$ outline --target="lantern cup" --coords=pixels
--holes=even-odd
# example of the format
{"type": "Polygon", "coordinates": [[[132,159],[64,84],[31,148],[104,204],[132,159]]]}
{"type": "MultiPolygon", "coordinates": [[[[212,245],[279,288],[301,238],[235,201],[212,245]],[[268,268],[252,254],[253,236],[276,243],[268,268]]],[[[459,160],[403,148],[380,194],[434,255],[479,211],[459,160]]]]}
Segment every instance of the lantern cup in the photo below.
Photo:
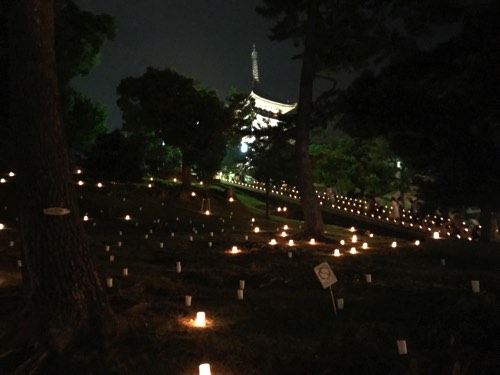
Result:
{"type": "Polygon", "coordinates": [[[204,363],[204,364],[199,365],[199,375],[211,375],[210,365],[208,363],[204,363]]]}
{"type": "Polygon", "coordinates": [[[407,349],[407,347],[406,340],[397,340],[398,353],[401,355],[405,355],[408,354],[407,349]]]}
{"type": "Polygon", "coordinates": [[[237,292],[237,299],[239,300],[243,300],[244,298],[244,290],[242,289],[238,289],[237,292]]]}
{"type": "Polygon", "coordinates": [[[245,280],[239,280],[239,288],[243,290],[244,288],[245,290],[245,280]]]}
{"type": "Polygon", "coordinates": [[[446,266],[446,260],[445,259],[441,259],[440,262],[442,266],[446,266]]]}
{"type": "Polygon", "coordinates": [[[339,310],[343,310],[344,308],[344,299],[342,298],[337,298],[336,303],[337,301],[337,309],[339,310]]]}
{"type": "Polygon", "coordinates": [[[480,293],[480,284],[478,280],[471,280],[471,285],[473,293],[480,293]]]}
{"type": "Polygon", "coordinates": [[[181,263],[179,260],[177,263],[176,261],[176,272],[179,273],[180,273],[182,268],[181,263]]]}
{"type": "Polygon", "coordinates": [[[113,286],[113,279],[111,278],[107,278],[106,280],[106,284],[108,288],[114,287],[113,286]]]}
{"type": "Polygon", "coordinates": [[[185,305],[186,307],[190,307],[191,305],[192,300],[192,296],[188,295],[186,295],[185,298],[185,305]]]}
{"type": "Polygon", "coordinates": [[[206,325],[206,319],[205,312],[197,312],[196,317],[194,324],[197,327],[205,327],[206,325]]]}
{"type": "Polygon", "coordinates": [[[365,277],[365,279],[367,283],[371,283],[372,282],[372,278],[371,274],[366,274],[365,277]]]}
{"type": "Polygon", "coordinates": [[[122,273],[123,276],[128,276],[128,268],[123,268],[122,273]]]}

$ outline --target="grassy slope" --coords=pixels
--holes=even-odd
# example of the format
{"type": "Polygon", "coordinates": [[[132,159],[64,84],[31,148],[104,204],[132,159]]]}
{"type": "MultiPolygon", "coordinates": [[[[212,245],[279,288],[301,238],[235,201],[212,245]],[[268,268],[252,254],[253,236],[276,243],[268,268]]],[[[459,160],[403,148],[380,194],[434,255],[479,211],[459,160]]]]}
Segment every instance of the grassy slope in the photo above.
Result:
{"type": "MultiPolygon", "coordinates": [[[[326,229],[335,240],[346,239],[347,245],[320,244],[312,246],[302,242],[291,248],[278,235],[284,222],[293,228],[290,233],[297,231],[299,223],[283,218],[267,221],[262,217],[262,203],[239,195],[236,203],[228,203],[223,191],[196,187],[197,196],[184,195],[182,200],[174,187],[165,191],[161,203],[158,190],[123,186],[112,186],[99,190],[89,187],[81,188],[81,209],[92,218],[86,225],[99,274],[103,280],[112,276],[115,285],[108,291],[114,310],[125,319],[130,329],[119,335],[110,346],[109,361],[119,374],[196,374],[199,363],[210,362],[213,374],[451,374],[454,365],[456,374],[496,374],[500,366],[498,300],[500,285],[498,249],[457,241],[429,241],[417,247],[411,242],[399,240],[395,250],[389,246],[394,239],[376,236],[372,239],[359,232],[360,241],[369,241],[369,249],[354,255],[346,253],[354,244],[348,242],[352,233],[346,228],[330,227],[326,229]],[[345,309],[335,318],[329,291],[322,288],[312,268],[324,261],[329,262],[339,280],[332,288],[335,297],[345,299],[345,309]],[[197,311],[205,311],[211,323],[207,329],[194,328],[187,324],[197,311]],[[396,339],[407,339],[409,356],[397,356],[396,339]],[[480,280],[483,293],[476,295],[470,292],[470,279],[480,280]],[[202,198],[210,198],[212,214],[208,216],[201,214],[202,198]],[[236,292],[240,279],[246,280],[244,301],[237,300],[236,292]],[[193,307],[184,307],[184,297],[192,294],[193,307]],[[236,255],[226,254],[233,245],[244,251],[236,255]],[[338,247],[343,255],[337,259],[330,254],[338,247]],[[363,276],[372,273],[373,283],[367,284],[363,276]],[[276,246],[268,245],[270,238],[275,238],[281,243],[276,246]],[[177,261],[182,262],[182,273],[175,272],[177,261]],[[129,269],[129,277],[121,276],[124,267],[129,269]],[[252,231],[255,225],[262,229],[258,235],[252,231]],[[126,214],[131,215],[132,221],[122,220],[126,214]],[[115,256],[115,262],[108,261],[110,254],[115,256]],[[257,219],[253,227],[251,217],[257,219]]],[[[0,305],[3,324],[8,321],[16,288],[20,275],[15,263],[19,256],[19,246],[8,247],[8,241],[15,238],[15,229],[0,233],[0,295],[5,303],[0,305]]],[[[16,223],[10,208],[0,214],[0,222],[16,223]]]]}

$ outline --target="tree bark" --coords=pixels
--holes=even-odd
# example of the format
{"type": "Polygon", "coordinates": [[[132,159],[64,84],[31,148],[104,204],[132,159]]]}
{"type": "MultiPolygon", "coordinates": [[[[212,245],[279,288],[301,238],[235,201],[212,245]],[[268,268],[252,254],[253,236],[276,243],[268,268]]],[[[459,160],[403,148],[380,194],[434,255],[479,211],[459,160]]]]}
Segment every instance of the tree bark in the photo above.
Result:
{"type": "Polygon", "coordinates": [[[181,176],[182,186],[186,187],[190,187],[191,185],[191,165],[184,160],[182,162],[182,167],[181,176]]]}
{"type": "Polygon", "coordinates": [[[316,74],[314,46],[314,29],[318,11],[317,2],[311,0],[308,4],[308,13],[307,28],[305,37],[300,80],[299,97],[297,109],[297,120],[296,149],[298,161],[298,186],[301,197],[301,205],[304,217],[304,234],[308,236],[323,237],[324,225],[321,210],[313,182],[313,176],[311,162],[309,153],[310,133],[310,116],[312,111],[313,93],[313,82],[316,74]]]}
{"type": "Polygon", "coordinates": [[[20,322],[19,339],[23,345],[46,349],[51,353],[61,354],[67,346],[80,337],[89,333],[97,334],[104,318],[110,317],[111,310],[89,254],[89,246],[79,214],[70,173],[67,147],[63,131],[58,89],[54,45],[54,0],[17,0],[10,2],[9,17],[9,58],[10,120],[15,133],[16,141],[17,182],[20,208],[20,223],[19,227],[24,268],[23,275],[26,302],[20,322]],[[70,210],[67,215],[47,215],[44,210],[51,207],[58,207],[70,210]]]}
{"type": "Polygon", "coordinates": [[[495,214],[487,205],[482,205],[481,208],[480,225],[481,223],[481,233],[480,237],[481,241],[486,242],[493,242],[498,240],[498,235],[497,231],[498,229],[498,225],[495,214]]]}

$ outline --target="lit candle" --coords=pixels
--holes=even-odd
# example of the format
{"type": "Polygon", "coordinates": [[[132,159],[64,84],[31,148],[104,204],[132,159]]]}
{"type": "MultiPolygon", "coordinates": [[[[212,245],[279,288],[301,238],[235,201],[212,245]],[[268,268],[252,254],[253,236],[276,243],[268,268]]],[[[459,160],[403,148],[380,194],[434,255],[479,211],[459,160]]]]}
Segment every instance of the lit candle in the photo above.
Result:
{"type": "Polygon", "coordinates": [[[194,324],[195,327],[205,327],[206,325],[206,319],[205,312],[197,312],[196,317],[194,324]]]}
{"type": "Polygon", "coordinates": [[[199,375],[211,375],[210,365],[208,363],[204,363],[204,364],[199,365],[199,375]]]}

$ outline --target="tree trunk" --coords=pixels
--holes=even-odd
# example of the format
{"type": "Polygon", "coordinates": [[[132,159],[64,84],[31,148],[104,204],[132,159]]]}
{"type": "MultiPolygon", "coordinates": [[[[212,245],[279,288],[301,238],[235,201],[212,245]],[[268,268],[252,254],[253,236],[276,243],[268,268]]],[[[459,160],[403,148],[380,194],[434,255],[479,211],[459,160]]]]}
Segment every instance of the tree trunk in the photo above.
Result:
{"type": "Polygon", "coordinates": [[[271,187],[270,180],[268,177],[265,182],[265,199],[266,203],[265,218],[268,219],[270,218],[270,193],[271,187]]]}
{"type": "Polygon", "coordinates": [[[49,353],[61,354],[67,346],[83,335],[99,333],[103,317],[108,317],[111,313],[108,301],[89,255],[89,247],[78,210],[70,174],[67,147],[62,127],[54,49],[54,0],[17,0],[10,2],[9,17],[10,119],[16,138],[17,181],[20,210],[20,234],[24,267],[23,278],[26,294],[24,314],[20,319],[19,341],[26,347],[46,348],[49,353]],[[68,214],[59,215],[47,214],[44,209],[57,207],[69,210],[68,214]]]}
{"type": "Polygon", "coordinates": [[[191,165],[184,160],[182,162],[182,169],[181,174],[182,186],[186,187],[190,187],[191,185],[191,165]]]}
{"type": "Polygon", "coordinates": [[[316,1],[310,1],[308,7],[308,16],[307,27],[304,45],[304,52],[302,60],[298,105],[297,108],[297,120],[296,149],[298,161],[298,186],[301,197],[301,205],[304,217],[304,234],[307,236],[314,236],[318,238],[323,236],[324,227],[322,215],[319,203],[313,182],[313,176],[309,150],[310,128],[310,116],[312,111],[313,91],[313,83],[316,72],[315,70],[314,37],[314,29],[318,11],[316,1]]]}
{"type": "Polygon", "coordinates": [[[480,219],[481,229],[480,240],[486,242],[492,242],[498,240],[498,236],[497,232],[498,228],[498,224],[494,212],[486,206],[484,204],[481,208],[481,214],[480,219]]]}

